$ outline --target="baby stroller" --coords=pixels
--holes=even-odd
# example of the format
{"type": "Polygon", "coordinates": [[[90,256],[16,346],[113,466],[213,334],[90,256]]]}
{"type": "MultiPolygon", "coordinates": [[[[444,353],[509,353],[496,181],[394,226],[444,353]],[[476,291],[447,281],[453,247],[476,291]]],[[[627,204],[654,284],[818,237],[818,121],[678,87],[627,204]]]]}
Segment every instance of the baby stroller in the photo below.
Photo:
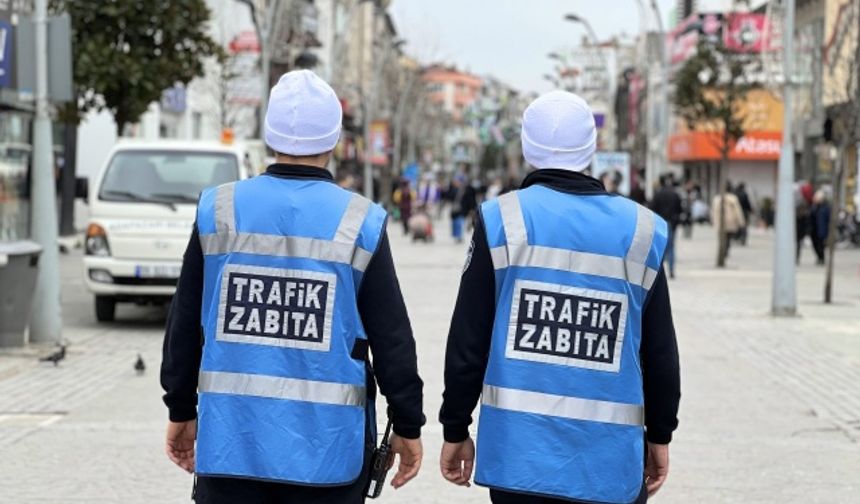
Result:
{"type": "Polygon", "coordinates": [[[433,227],[432,220],[426,210],[426,207],[422,205],[418,209],[409,219],[408,224],[409,230],[412,235],[412,241],[415,242],[420,240],[426,243],[432,242],[434,238],[433,227]]]}

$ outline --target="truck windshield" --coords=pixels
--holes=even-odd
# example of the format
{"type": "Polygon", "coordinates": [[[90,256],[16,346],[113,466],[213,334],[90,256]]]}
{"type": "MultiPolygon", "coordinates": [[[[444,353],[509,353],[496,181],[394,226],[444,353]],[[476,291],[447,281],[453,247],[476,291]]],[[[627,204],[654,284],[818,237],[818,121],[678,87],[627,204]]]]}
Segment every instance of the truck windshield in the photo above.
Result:
{"type": "Polygon", "coordinates": [[[108,201],[153,202],[171,206],[177,203],[193,203],[197,201],[200,192],[205,188],[237,180],[239,172],[236,156],[226,153],[195,151],[173,151],[129,150],[116,153],[111,161],[100,188],[99,198],[108,201]]]}

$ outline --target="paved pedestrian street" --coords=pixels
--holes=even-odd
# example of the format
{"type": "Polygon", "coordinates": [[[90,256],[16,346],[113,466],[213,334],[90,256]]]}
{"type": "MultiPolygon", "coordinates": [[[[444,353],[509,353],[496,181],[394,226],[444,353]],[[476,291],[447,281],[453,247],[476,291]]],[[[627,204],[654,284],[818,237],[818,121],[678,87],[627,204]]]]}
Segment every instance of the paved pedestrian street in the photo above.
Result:
{"type": "MultiPolygon", "coordinates": [[[[823,268],[813,266],[812,250],[807,246],[798,275],[799,318],[775,319],[768,315],[770,296],[771,233],[752,231],[749,247],[733,247],[726,270],[713,269],[714,244],[712,228],[697,228],[692,240],[678,239],[678,277],[670,285],[681,355],[683,393],[679,427],[671,447],[670,479],[655,501],[666,503],[860,503],[860,264],[860,249],[838,251],[834,304],[822,304],[823,268]]],[[[56,367],[36,361],[51,349],[42,347],[0,353],[0,503],[188,503],[193,479],[172,465],[162,451],[167,413],[161,402],[158,373],[165,309],[121,307],[115,324],[96,325],[91,300],[80,279],[80,251],[62,257],[65,336],[70,343],[67,358],[56,367]],[[141,376],[132,368],[140,353],[148,367],[141,376]]],[[[442,481],[437,467],[442,431],[436,420],[441,400],[444,343],[467,247],[442,237],[434,244],[414,244],[400,237],[399,228],[391,227],[392,246],[417,339],[428,423],[423,433],[426,455],[420,477],[399,491],[388,488],[380,502],[408,502],[412,504],[489,502],[485,488],[456,488],[442,481]]]]}

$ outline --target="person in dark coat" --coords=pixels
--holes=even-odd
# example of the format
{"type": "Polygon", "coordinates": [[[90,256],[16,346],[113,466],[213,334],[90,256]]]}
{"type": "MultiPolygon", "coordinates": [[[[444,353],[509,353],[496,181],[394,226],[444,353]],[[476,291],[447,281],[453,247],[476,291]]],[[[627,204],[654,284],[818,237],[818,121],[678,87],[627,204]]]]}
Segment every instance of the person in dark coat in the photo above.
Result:
{"type": "Polygon", "coordinates": [[[663,218],[668,224],[669,230],[669,234],[666,252],[666,261],[668,265],[670,278],[675,278],[675,233],[683,212],[682,200],[675,188],[671,177],[668,176],[661,179],[661,188],[654,196],[650,205],[651,210],[663,218]]]}
{"type": "Polygon", "coordinates": [[[817,260],[816,265],[824,265],[825,261],[825,252],[831,215],[831,207],[823,191],[820,190],[815,193],[810,211],[810,235],[817,260]]]}
{"type": "Polygon", "coordinates": [[[745,183],[740,182],[735,189],[734,192],[738,199],[744,216],[745,223],[738,232],[737,238],[741,245],[745,246],[747,242],[748,230],[750,219],[753,209],[745,187],[745,183]]]}

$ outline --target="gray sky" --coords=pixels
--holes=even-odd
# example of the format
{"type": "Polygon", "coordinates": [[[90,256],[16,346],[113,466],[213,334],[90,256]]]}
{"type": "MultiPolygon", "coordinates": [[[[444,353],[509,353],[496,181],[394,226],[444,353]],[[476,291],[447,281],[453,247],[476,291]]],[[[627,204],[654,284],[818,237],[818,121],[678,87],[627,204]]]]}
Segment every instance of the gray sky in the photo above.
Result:
{"type": "MultiPolygon", "coordinates": [[[[603,40],[623,31],[632,36],[639,32],[639,18],[636,0],[394,0],[391,9],[400,35],[408,41],[406,52],[424,62],[439,61],[455,63],[461,68],[480,74],[491,74],[520,90],[542,92],[550,89],[550,84],[543,80],[543,74],[552,73],[553,62],[546,57],[547,53],[558,49],[577,45],[585,32],[581,26],[562,20],[564,13],[573,12],[589,20],[598,36],[603,40]]],[[[669,10],[677,4],[676,0],[658,0],[664,19],[668,18],[669,10]]]]}

